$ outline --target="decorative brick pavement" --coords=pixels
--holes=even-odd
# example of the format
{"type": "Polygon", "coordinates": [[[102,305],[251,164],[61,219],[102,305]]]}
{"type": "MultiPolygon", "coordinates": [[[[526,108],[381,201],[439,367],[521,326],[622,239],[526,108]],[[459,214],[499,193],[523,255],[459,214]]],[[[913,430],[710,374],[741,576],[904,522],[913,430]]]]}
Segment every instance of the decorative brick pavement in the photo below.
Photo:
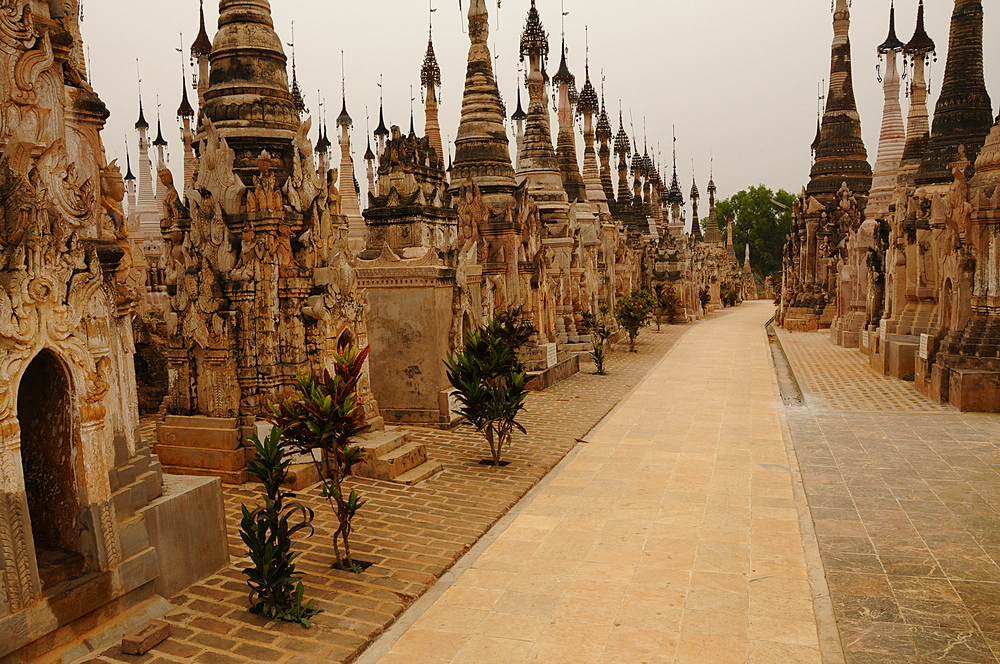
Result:
{"type": "Polygon", "coordinates": [[[639,336],[636,355],[619,348],[609,357],[609,377],[580,374],[544,392],[530,395],[524,420],[529,436],[518,436],[508,455],[511,465],[498,471],[477,463],[489,455],[487,444],[467,426],[452,432],[416,429],[416,437],[427,443],[429,456],[444,463],[445,470],[413,488],[355,477],[350,483],[368,502],[359,515],[353,540],[357,557],[377,563],[360,576],[331,569],[330,509],[314,489],[299,497],[317,510],[316,535],[303,542],[299,567],[305,574],[306,593],[323,612],[314,619],[314,629],[269,622],[247,612],[246,585],[240,570],[245,565],[244,550],[238,535],[239,504],[255,504],[258,495],[252,486],[225,488],[232,565],[170,601],[178,608],[168,616],[174,636],[143,657],[124,656],[115,645],[90,662],[194,662],[200,664],[240,664],[254,662],[305,664],[352,661],[360,651],[462,556],[483,534],[562,459],[589,431],[658,364],[671,347],[697,326],[664,327],[661,333],[646,330],[639,336]]]}
{"type": "Polygon", "coordinates": [[[831,343],[828,330],[813,333],[793,332],[777,329],[777,335],[811,408],[834,410],[840,412],[950,412],[953,408],[933,403],[918,392],[911,383],[878,374],[871,369],[866,359],[857,350],[842,348],[831,343]]]}
{"type": "Polygon", "coordinates": [[[788,409],[788,418],[848,664],[1000,663],[1000,416],[962,414],[924,399],[908,384],[871,373],[858,352],[837,348],[820,334],[779,332],[779,337],[805,395],[805,407],[788,409]]]}
{"type": "Polygon", "coordinates": [[[781,403],[774,380],[764,323],[774,310],[766,303],[751,303],[699,324],[590,437],[590,441],[524,505],[512,523],[393,644],[379,642],[363,659],[382,664],[700,664],[818,664],[822,660],[803,540],[781,421],[781,403]]]}

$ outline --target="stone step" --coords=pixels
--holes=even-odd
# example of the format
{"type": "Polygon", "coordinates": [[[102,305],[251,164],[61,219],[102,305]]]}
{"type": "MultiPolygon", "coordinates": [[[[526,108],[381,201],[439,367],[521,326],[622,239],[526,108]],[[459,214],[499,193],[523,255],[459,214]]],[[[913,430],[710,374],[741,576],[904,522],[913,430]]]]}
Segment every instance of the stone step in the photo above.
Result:
{"type": "Polygon", "coordinates": [[[223,450],[235,450],[242,446],[238,429],[227,429],[207,427],[183,426],[172,426],[168,424],[160,424],[157,429],[157,439],[160,444],[182,447],[192,447],[223,450]]]}
{"type": "Polygon", "coordinates": [[[351,438],[351,443],[360,446],[367,454],[369,459],[380,457],[400,447],[409,441],[410,433],[400,428],[390,427],[384,430],[356,435],[351,438]]]}
{"type": "Polygon", "coordinates": [[[422,464],[403,473],[396,477],[392,481],[398,483],[412,486],[430,477],[443,469],[443,464],[435,461],[427,461],[422,464]]]}
{"type": "Polygon", "coordinates": [[[315,463],[305,463],[303,464],[294,464],[289,467],[287,476],[283,486],[293,491],[300,491],[317,484],[320,480],[320,474],[315,463]]]}
{"type": "Polygon", "coordinates": [[[250,481],[250,477],[248,473],[242,470],[233,472],[181,466],[165,465],[162,467],[163,474],[187,476],[208,477],[219,477],[223,483],[229,485],[241,485],[250,481]]]}
{"type": "Polygon", "coordinates": [[[402,474],[422,464],[427,461],[426,447],[422,443],[412,442],[407,442],[399,447],[379,456],[369,456],[364,463],[358,465],[354,470],[354,474],[364,477],[383,480],[393,480],[402,474]]]}
{"type": "Polygon", "coordinates": [[[207,448],[184,446],[177,446],[160,444],[155,447],[161,463],[165,466],[180,466],[192,468],[200,468],[213,471],[234,472],[242,471],[246,466],[248,459],[252,457],[252,451],[247,448],[242,448],[231,450],[222,450],[207,448]]]}

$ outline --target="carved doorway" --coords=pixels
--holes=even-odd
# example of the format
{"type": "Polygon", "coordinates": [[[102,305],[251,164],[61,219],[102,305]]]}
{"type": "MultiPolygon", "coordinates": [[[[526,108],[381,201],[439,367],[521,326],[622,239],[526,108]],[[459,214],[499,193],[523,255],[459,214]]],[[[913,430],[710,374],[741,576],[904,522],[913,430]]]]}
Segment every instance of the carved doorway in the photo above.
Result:
{"type": "Polygon", "coordinates": [[[39,576],[43,591],[70,579],[81,576],[86,570],[86,561],[80,550],[79,505],[76,466],[78,462],[75,448],[70,378],[57,355],[44,349],[29,365],[20,382],[17,407],[21,431],[21,454],[26,496],[39,576]]]}

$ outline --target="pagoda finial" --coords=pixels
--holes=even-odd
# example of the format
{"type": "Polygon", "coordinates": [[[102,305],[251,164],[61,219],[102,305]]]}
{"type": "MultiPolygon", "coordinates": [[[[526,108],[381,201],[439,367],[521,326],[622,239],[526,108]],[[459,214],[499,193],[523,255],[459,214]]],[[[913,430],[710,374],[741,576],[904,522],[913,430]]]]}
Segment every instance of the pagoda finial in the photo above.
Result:
{"type": "Polygon", "coordinates": [[[341,52],[342,60],[342,110],[337,119],[337,127],[349,127],[353,126],[353,121],[348,112],[346,106],[346,78],[345,57],[343,49],[341,52]]]}
{"type": "Polygon", "coordinates": [[[897,37],[895,25],[895,15],[894,0],[890,4],[890,14],[889,31],[888,36],[885,41],[877,49],[879,54],[884,54],[890,51],[900,51],[904,48],[904,44],[897,37]]]}
{"type": "Polygon", "coordinates": [[[194,42],[191,47],[191,58],[206,57],[211,54],[212,46],[212,42],[207,33],[204,9],[204,0],[200,0],[199,13],[199,19],[200,27],[199,32],[194,42]]]}
{"type": "Polygon", "coordinates": [[[291,92],[295,109],[301,115],[308,112],[297,78],[296,51],[294,21],[291,21],[291,41],[287,44],[291,50],[291,63],[292,73],[291,92]]]}
{"type": "Polygon", "coordinates": [[[436,10],[433,6],[433,0],[428,0],[431,6],[429,11],[431,18],[429,22],[429,36],[427,49],[421,71],[421,84],[424,89],[439,88],[442,82],[441,75],[441,70],[436,57],[433,42],[433,24],[432,20],[433,14],[436,10]]]}

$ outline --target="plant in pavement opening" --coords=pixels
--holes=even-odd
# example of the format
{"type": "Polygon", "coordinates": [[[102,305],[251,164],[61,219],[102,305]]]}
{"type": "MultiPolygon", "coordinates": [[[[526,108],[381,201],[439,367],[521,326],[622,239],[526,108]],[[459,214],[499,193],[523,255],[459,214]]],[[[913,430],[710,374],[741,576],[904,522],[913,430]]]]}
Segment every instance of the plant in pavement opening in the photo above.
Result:
{"type": "Polygon", "coordinates": [[[271,405],[270,421],[284,429],[286,438],[297,452],[309,454],[316,465],[322,482],[321,495],[329,501],[338,519],[338,527],[332,536],[337,568],[358,572],[360,568],[353,561],[350,546],[353,519],[365,503],[353,488],[346,496],[343,484],[356,465],[364,461],[365,453],[358,446],[350,444],[350,439],[365,427],[365,414],[357,396],[357,389],[369,351],[352,345],[342,348],[333,354],[333,372],[299,374],[295,394],[271,405]],[[341,556],[340,542],[344,550],[341,556]]]}
{"type": "Polygon", "coordinates": [[[592,346],[591,355],[596,367],[596,375],[607,375],[605,368],[607,342],[611,335],[611,330],[601,322],[608,312],[607,306],[601,306],[600,310],[601,318],[599,318],[589,311],[582,312],[583,324],[590,334],[592,338],[592,346]]]}
{"type": "Polygon", "coordinates": [[[629,337],[630,352],[635,352],[635,341],[641,329],[649,324],[650,318],[656,304],[650,292],[643,290],[634,290],[627,296],[618,299],[615,310],[615,317],[618,322],[626,331],[629,337]]]}
{"type": "Polygon", "coordinates": [[[518,308],[498,313],[479,328],[468,333],[465,340],[465,347],[461,352],[450,353],[445,361],[448,377],[462,406],[456,413],[462,416],[484,436],[489,444],[494,466],[500,466],[504,451],[510,444],[513,431],[527,432],[517,420],[525,405],[527,376],[517,350],[527,343],[537,332],[532,324],[522,319],[522,311],[518,308]]]}
{"type": "Polygon", "coordinates": [[[247,471],[264,485],[265,505],[252,511],[243,504],[240,534],[247,547],[252,566],[242,570],[249,580],[251,612],[273,620],[298,623],[311,628],[310,618],[320,611],[311,608],[312,601],[303,604],[304,587],[293,563],[299,554],[292,552],[293,535],[306,529],[312,535],[314,512],[308,507],[292,500],[296,495],[282,488],[290,463],[280,428],[274,427],[262,442],[255,433],[250,439],[257,454],[248,464],[247,471]]]}
{"type": "Polygon", "coordinates": [[[711,296],[707,288],[702,288],[699,292],[699,300],[703,309],[706,314],[707,310],[709,304],[711,300],[711,296]]]}
{"type": "Polygon", "coordinates": [[[657,306],[657,331],[659,331],[661,322],[661,318],[665,317],[668,324],[675,324],[681,322],[683,313],[683,304],[675,288],[672,284],[656,284],[654,287],[654,296],[657,306]]]}

